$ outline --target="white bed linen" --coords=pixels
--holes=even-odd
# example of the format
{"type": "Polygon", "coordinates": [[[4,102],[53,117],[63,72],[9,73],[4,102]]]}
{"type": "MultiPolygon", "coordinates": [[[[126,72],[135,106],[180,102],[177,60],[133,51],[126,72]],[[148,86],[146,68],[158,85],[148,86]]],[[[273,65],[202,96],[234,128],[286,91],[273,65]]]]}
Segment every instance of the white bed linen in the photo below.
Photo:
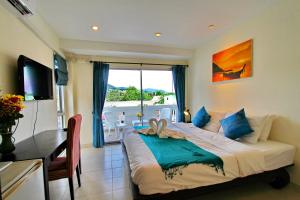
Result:
{"type": "Polygon", "coordinates": [[[266,171],[277,169],[286,166],[293,164],[296,151],[296,147],[291,145],[275,141],[268,140],[266,141],[261,141],[255,144],[244,143],[259,150],[263,153],[265,163],[266,171]]]}
{"type": "Polygon", "coordinates": [[[252,174],[259,173],[265,170],[263,153],[251,146],[234,141],[217,134],[194,127],[189,124],[179,123],[168,127],[175,130],[179,130],[184,133],[188,140],[204,149],[209,151],[219,156],[223,161],[224,165],[225,177],[221,172],[217,173],[213,167],[201,164],[191,164],[182,170],[183,174],[181,175],[177,175],[172,179],[165,179],[165,176],[151,151],[143,141],[138,134],[132,133],[132,130],[124,134],[124,143],[126,148],[131,170],[131,176],[133,181],[139,188],[141,194],[148,195],[158,193],[166,193],[179,190],[192,188],[226,182],[238,177],[243,177],[252,174]]]}

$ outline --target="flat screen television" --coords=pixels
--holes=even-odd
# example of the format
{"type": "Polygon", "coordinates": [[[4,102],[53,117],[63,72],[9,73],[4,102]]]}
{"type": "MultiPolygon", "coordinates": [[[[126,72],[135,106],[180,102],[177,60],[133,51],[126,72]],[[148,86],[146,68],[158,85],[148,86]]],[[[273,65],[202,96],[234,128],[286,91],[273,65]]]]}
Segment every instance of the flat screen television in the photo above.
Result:
{"type": "Polygon", "coordinates": [[[52,69],[49,68],[23,55],[20,55],[18,59],[18,69],[19,87],[19,91],[22,96],[24,96],[25,101],[36,100],[42,100],[53,99],[53,92],[52,69]]]}

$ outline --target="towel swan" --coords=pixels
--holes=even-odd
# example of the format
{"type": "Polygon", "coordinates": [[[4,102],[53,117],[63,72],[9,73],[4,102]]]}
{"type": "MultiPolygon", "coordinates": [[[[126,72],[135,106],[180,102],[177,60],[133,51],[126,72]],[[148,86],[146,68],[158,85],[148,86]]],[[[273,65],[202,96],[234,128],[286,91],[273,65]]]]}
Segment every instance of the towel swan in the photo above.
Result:
{"type": "Polygon", "coordinates": [[[149,126],[151,127],[145,130],[140,130],[141,133],[148,135],[153,135],[157,134],[159,137],[160,138],[166,138],[170,137],[176,139],[184,139],[185,137],[182,133],[169,129],[167,129],[167,120],[165,119],[161,119],[158,121],[157,119],[153,118],[149,120],[149,126]]]}

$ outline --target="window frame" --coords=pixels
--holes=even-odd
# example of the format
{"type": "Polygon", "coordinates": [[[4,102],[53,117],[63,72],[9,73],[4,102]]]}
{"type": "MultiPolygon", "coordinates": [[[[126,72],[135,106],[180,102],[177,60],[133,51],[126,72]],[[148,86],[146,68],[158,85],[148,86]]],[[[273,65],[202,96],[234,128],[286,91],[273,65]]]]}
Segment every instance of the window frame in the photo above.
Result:
{"type": "Polygon", "coordinates": [[[64,86],[58,85],[56,85],[57,93],[57,106],[58,104],[57,108],[58,128],[63,129],[65,126],[65,117],[64,100],[64,86]],[[59,121],[61,121],[61,127],[59,122],[59,121]]]}

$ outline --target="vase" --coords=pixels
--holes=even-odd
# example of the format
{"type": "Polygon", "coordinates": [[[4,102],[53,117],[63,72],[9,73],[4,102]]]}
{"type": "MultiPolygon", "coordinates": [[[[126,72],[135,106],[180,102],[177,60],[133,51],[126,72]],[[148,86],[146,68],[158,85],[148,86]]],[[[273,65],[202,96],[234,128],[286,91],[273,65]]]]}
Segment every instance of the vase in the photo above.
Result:
{"type": "Polygon", "coordinates": [[[2,136],[2,140],[0,146],[0,153],[5,154],[7,154],[12,152],[16,149],[15,148],[12,138],[12,133],[10,132],[6,133],[2,133],[1,136],[2,136]]]}

